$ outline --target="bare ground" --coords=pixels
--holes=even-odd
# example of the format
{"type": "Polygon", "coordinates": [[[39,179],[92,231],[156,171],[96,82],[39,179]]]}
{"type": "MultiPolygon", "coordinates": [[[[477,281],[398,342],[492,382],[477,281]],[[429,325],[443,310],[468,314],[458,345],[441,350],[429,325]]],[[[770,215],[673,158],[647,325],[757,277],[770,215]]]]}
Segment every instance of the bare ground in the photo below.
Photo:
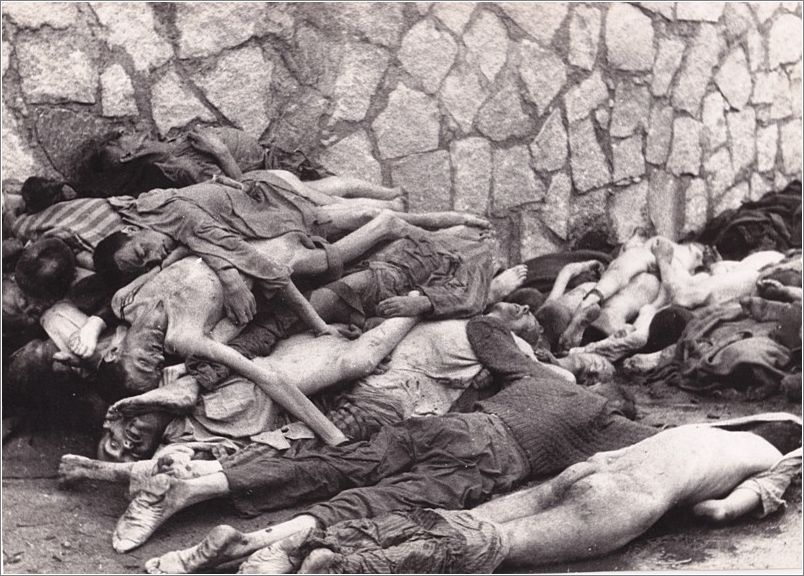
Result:
{"type": "MultiPolygon", "coordinates": [[[[129,554],[116,554],[110,546],[111,531],[127,504],[125,487],[92,483],[71,491],[59,491],[56,485],[56,472],[60,455],[68,452],[92,456],[93,442],[89,435],[76,432],[41,430],[18,435],[4,446],[2,476],[3,573],[139,573],[147,558],[196,543],[209,529],[218,524],[227,523],[243,530],[253,530],[290,516],[292,509],[251,519],[239,518],[225,501],[205,503],[181,512],[165,524],[147,544],[129,554]]],[[[761,520],[747,519],[726,527],[714,527],[700,523],[684,510],[669,514],[646,534],[617,553],[592,561],[543,567],[535,573],[578,571],[723,570],[802,569],[802,501],[800,480],[796,482],[787,492],[788,508],[761,520]]],[[[696,421],[721,419],[759,412],[781,410],[800,414],[801,406],[776,398],[759,403],[736,400],[696,398],[678,390],[631,388],[637,397],[641,421],[654,425],[676,425],[696,421]]]]}

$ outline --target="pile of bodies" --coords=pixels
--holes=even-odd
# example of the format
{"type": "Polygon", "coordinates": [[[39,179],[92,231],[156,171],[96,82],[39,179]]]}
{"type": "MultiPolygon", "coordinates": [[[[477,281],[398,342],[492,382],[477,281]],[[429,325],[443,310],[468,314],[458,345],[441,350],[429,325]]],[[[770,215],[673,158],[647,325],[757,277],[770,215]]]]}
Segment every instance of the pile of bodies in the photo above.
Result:
{"type": "Polygon", "coordinates": [[[717,522],[774,512],[801,465],[801,418],[776,412],[723,422],[658,429],[634,421],[633,399],[613,381],[619,371],[701,392],[730,386],[756,398],[786,390],[794,400],[801,387],[801,251],[792,228],[800,218],[801,184],[718,219],[710,245],[636,236],[612,254],[586,249],[543,256],[505,270],[494,269],[488,221],[466,213],[405,213],[401,190],[328,174],[305,158],[271,155],[241,131],[221,128],[195,131],[166,143],[118,136],[95,145],[77,182],[27,181],[19,196],[4,197],[4,339],[15,338],[14,352],[4,359],[4,399],[27,406],[47,400],[40,385],[66,382],[107,405],[96,459],[63,455],[59,477],[64,488],[88,479],[129,482],[131,501],[112,534],[113,548],[122,553],[144,544],[177,510],[225,496],[246,515],[316,502],[286,522],[247,535],[227,526],[216,527],[199,545],[147,561],[149,573],[187,573],[239,560],[241,573],[328,572],[350,573],[489,572],[504,563],[530,566],[602,555],[638,537],[673,506],[692,506],[696,515],[717,522]],[[743,251],[720,259],[717,250],[737,234],[743,251]],[[499,496],[529,482],[530,488],[499,496]]]}

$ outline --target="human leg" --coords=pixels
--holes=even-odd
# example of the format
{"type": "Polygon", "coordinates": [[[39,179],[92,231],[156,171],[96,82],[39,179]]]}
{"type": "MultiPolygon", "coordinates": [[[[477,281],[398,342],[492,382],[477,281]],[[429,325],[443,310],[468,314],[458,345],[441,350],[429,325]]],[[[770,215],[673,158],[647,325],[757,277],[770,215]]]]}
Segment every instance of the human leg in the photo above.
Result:
{"type": "Polygon", "coordinates": [[[381,200],[393,200],[402,196],[402,191],[401,187],[387,187],[357,178],[345,176],[331,176],[317,180],[307,181],[306,185],[320,192],[333,196],[347,198],[371,198],[381,200]]]}
{"type": "Polygon", "coordinates": [[[661,289],[661,285],[657,277],[650,273],[641,273],[632,278],[630,282],[604,303],[600,315],[592,324],[608,335],[612,335],[626,328],[627,323],[638,314],[641,308],[656,300],[661,289]]]}
{"type": "Polygon", "coordinates": [[[149,559],[144,566],[149,574],[175,574],[192,573],[245,557],[263,548],[297,535],[302,535],[317,527],[316,519],[302,515],[282,523],[249,533],[243,533],[230,526],[222,525],[212,529],[208,535],[198,544],[187,549],[169,552],[159,557],[149,559]]]}

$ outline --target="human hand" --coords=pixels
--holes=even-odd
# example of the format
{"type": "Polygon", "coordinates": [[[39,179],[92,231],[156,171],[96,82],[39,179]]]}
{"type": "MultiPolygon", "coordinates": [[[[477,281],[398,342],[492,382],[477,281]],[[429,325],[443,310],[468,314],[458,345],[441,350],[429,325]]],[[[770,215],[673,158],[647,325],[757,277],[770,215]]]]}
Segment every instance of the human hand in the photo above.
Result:
{"type": "Polygon", "coordinates": [[[210,130],[200,130],[196,129],[187,134],[187,138],[190,143],[196,150],[215,156],[228,152],[228,149],[220,138],[210,130]]]}
{"type": "Polygon", "coordinates": [[[63,352],[59,351],[54,354],[52,358],[52,369],[55,373],[68,374],[73,374],[77,376],[82,377],[86,375],[86,371],[82,365],[81,366],[80,358],[69,352],[63,352]]]}
{"type": "Polygon", "coordinates": [[[224,290],[224,309],[228,318],[237,325],[244,325],[251,321],[256,313],[256,301],[253,294],[241,277],[238,272],[228,277],[226,281],[222,283],[224,290]]]}
{"type": "Polygon", "coordinates": [[[344,337],[341,333],[336,327],[326,324],[314,333],[316,337],[329,336],[333,336],[338,338],[342,338],[344,337]]]}

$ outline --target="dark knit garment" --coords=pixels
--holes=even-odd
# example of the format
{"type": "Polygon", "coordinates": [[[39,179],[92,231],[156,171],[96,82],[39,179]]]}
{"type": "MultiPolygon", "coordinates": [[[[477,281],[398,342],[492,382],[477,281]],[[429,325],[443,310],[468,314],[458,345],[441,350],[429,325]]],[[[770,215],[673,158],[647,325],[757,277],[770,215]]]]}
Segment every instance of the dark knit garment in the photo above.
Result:
{"type": "Polygon", "coordinates": [[[531,360],[517,346],[509,329],[498,319],[487,316],[473,318],[466,327],[469,341],[478,359],[492,374],[503,389],[490,398],[478,403],[478,410],[498,416],[510,429],[513,436],[527,456],[531,467],[531,476],[537,477],[556,473],[573,464],[584,460],[596,452],[618,449],[640,441],[656,433],[656,429],[630,421],[616,411],[606,398],[558,378],[544,366],[531,360]]]}

